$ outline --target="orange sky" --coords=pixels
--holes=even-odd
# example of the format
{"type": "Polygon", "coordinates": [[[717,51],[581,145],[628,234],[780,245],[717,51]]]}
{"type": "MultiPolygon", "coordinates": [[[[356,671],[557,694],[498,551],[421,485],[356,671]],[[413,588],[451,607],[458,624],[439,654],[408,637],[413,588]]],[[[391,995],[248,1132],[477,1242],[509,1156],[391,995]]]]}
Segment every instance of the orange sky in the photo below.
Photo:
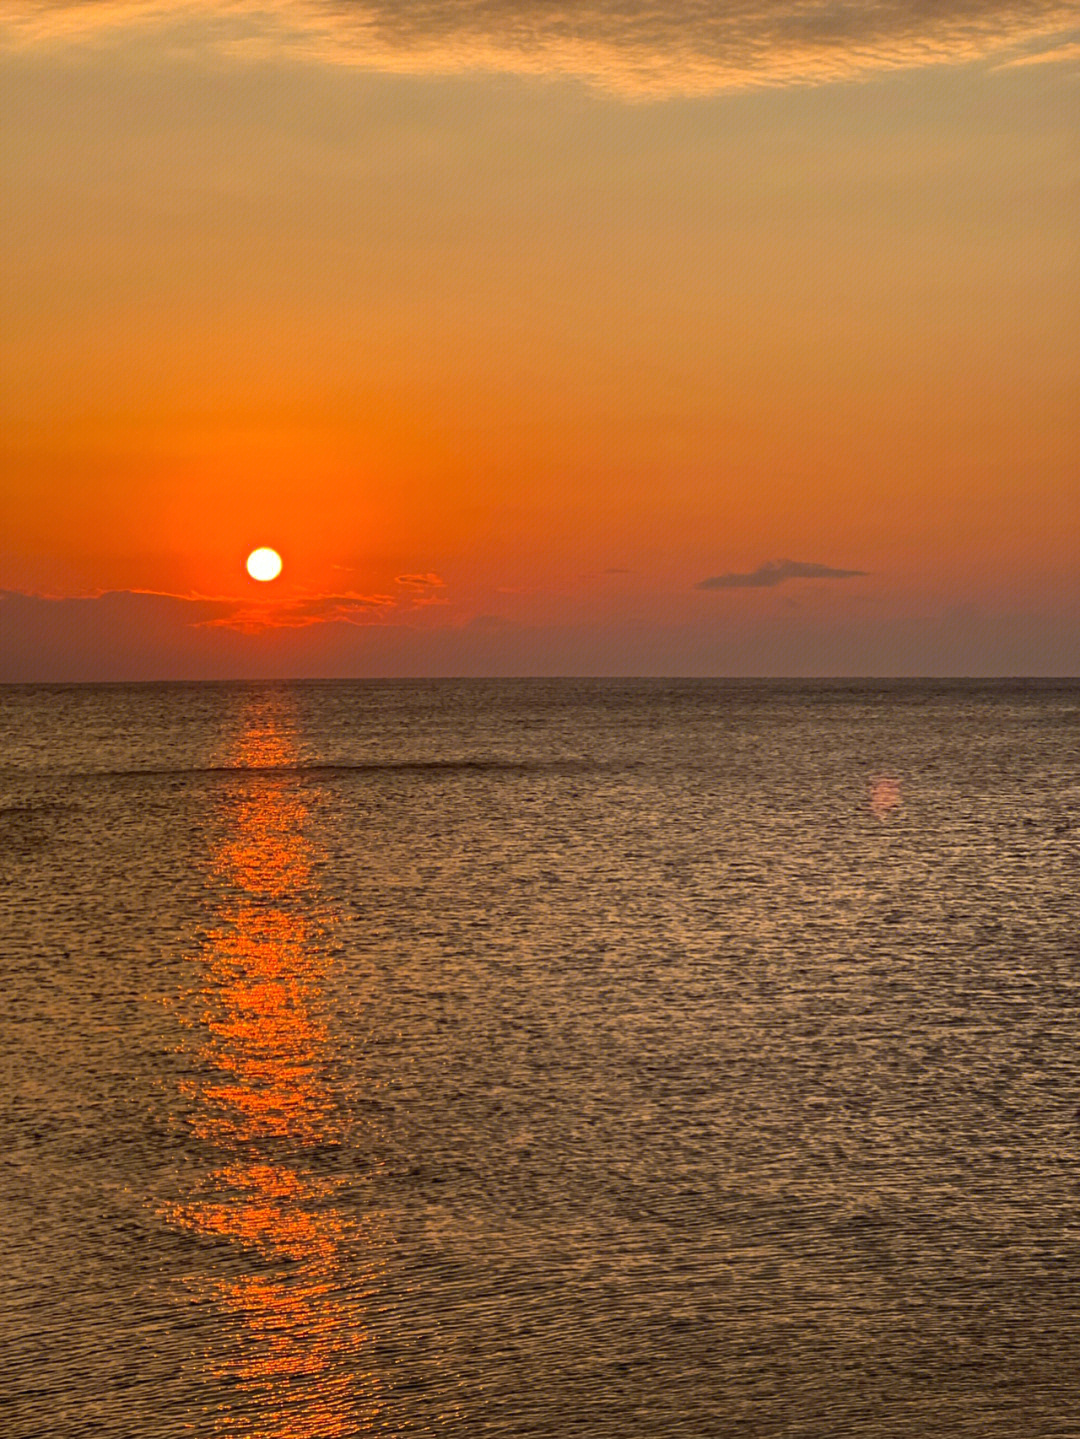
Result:
{"type": "Polygon", "coordinates": [[[1079,11],[1072,5],[912,4],[891,31],[837,6],[816,33],[788,0],[748,4],[722,22],[705,5],[658,6],[649,31],[584,8],[569,38],[554,7],[533,7],[525,34],[513,8],[283,5],[20,4],[0,27],[0,149],[8,206],[3,235],[0,590],[0,679],[376,673],[1077,673],[1080,528],[1077,412],[1079,11]],[[262,542],[282,550],[287,570],[269,591],[245,579],[243,556],[262,542]],[[734,582],[781,558],[859,575],[734,582]]]}

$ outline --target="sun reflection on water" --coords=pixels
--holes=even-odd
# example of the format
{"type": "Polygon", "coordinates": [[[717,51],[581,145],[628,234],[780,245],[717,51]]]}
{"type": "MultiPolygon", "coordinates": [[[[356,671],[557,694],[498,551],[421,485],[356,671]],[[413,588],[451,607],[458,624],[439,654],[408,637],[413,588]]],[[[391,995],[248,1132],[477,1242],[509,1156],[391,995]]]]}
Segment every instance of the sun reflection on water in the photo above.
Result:
{"type": "Polygon", "coordinates": [[[872,779],[870,783],[870,810],[878,820],[885,821],[901,810],[903,803],[900,781],[894,777],[881,775],[872,779]]]}
{"type": "Polygon", "coordinates": [[[211,1286],[223,1324],[205,1361],[208,1377],[225,1394],[218,1429],[232,1439],[330,1439],[371,1429],[379,1410],[362,1303],[365,1276],[355,1268],[360,1235],[337,1201],[342,1181],[333,1161],[347,1137],[331,1082],[333,1048],[325,1013],[329,961],[325,927],[312,877],[314,850],[305,830],[308,812],[294,775],[265,772],[294,762],[297,754],[280,717],[263,700],[229,762],[256,770],[211,859],[219,901],[199,959],[198,1000],[201,1021],[197,1079],[188,1088],[193,1133],[215,1162],[195,1195],[172,1207],[169,1218],[181,1227],[213,1243],[211,1286]]]}

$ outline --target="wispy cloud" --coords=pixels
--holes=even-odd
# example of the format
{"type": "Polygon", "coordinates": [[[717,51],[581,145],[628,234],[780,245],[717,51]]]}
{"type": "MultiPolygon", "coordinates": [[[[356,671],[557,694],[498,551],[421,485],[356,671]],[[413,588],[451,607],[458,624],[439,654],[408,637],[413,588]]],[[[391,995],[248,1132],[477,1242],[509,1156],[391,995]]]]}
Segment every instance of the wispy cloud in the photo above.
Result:
{"type": "Polygon", "coordinates": [[[564,0],[253,0],[24,0],[6,0],[0,32],[23,43],[86,35],[139,22],[196,22],[234,51],[287,48],[330,61],[395,72],[452,73],[470,70],[580,76],[632,94],[705,92],[734,87],[849,78],[887,69],[969,60],[1039,41],[1068,41],[1080,22],[1080,0],[744,0],[653,0],[646,5],[627,0],[591,0],[571,5],[564,0]]]}
{"type": "Polygon", "coordinates": [[[347,657],[380,645],[385,649],[438,643],[437,636],[460,631],[464,619],[451,608],[433,612],[410,594],[387,595],[347,592],[319,595],[285,595],[281,598],[211,597],[121,589],[82,596],[52,596],[0,590],[0,681],[55,677],[81,679],[164,676],[189,677],[274,672],[281,664],[300,672],[336,655],[347,668],[347,657]]]}
{"type": "Polygon", "coordinates": [[[396,577],[396,583],[405,590],[404,602],[415,608],[435,606],[446,606],[449,602],[446,592],[446,583],[437,573],[429,573],[403,574],[396,577]]]}
{"type": "Polygon", "coordinates": [[[250,633],[283,628],[302,628],[322,624],[368,624],[380,622],[400,607],[392,596],[345,593],[257,603],[235,602],[213,617],[191,621],[205,628],[228,628],[250,633]]]}
{"type": "Polygon", "coordinates": [[[1028,52],[1014,56],[1002,62],[997,68],[1003,69],[1024,67],[1035,65],[1080,61],[1080,41],[1071,41],[1047,50],[1028,52]]]}
{"type": "Polygon", "coordinates": [[[445,582],[438,574],[430,573],[404,574],[396,576],[396,584],[418,590],[440,589],[445,588],[445,582]]]}
{"type": "Polygon", "coordinates": [[[148,623],[189,630],[229,630],[248,634],[325,625],[363,625],[405,623],[428,603],[423,594],[409,592],[404,595],[366,594],[350,591],[329,594],[284,596],[280,599],[220,598],[136,590],[121,590],[74,597],[55,597],[0,590],[0,600],[13,624],[33,616],[64,616],[77,626],[132,624],[137,628],[148,623]]]}
{"type": "Polygon", "coordinates": [[[697,584],[696,589],[709,590],[748,588],[771,588],[792,579],[846,579],[866,575],[866,571],[835,568],[816,563],[799,562],[790,560],[774,560],[762,564],[756,570],[745,572],[731,572],[703,579],[697,584]]]}

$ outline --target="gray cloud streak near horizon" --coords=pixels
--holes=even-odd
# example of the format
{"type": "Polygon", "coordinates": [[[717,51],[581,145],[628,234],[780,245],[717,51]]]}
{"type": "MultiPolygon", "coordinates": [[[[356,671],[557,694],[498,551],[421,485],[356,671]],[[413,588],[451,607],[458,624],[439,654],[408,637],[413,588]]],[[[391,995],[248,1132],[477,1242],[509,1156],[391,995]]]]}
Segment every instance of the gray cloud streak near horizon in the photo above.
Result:
{"type": "Polygon", "coordinates": [[[198,0],[9,0],[0,30],[23,42],[82,36],[144,20],[234,22],[243,33],[222,35],[232,53],[292,50],[333,62],[404,73],[454,73],[471,70],[579,76],[627,93],[697,93],[748,86],[849,78],[882,70],[973,59],[1035,42],[1059,39],[1080,26],[1080,0],[883,0],[874,4],[843,0],[733,0],[721,9],[713,0],[654,0],[649,5],[597,1],[569,6],[562,0],[336,0],[198,0]]]}
{"type": "Polygon", "coordinates": [[[484,612],[462,624],[328,623],[254,631],[235,625],[209,626],[198,621],[222,617],[234,602],[121,590],[84,598],[47,597],[0,590],[0,684],[164,680],[475,676],[657,675],[808,676],[839,675],[1075,675],[1080,672],[1080,643],[1071,613],[1065,610],[991,611],[970,605],[931,606],[891,618],[868,606],[839,626],[807,607],[785,612],[785,623],[777,624],[772,606],[749,605],[729,612],[730,624],[710,604],[698,609],[696,620],[643,626],[639,622],[524,625],[484,612]]]}
{"type": "Polygon", "coordinates": [[[799,562],[790,560],[777,560],[764,563],[755,570],[747,572],[730,572],[701,580],[695,588],[702,590],[749,588],[770,588],[792,579],[846,579],[867,575],[866,571],[835,568],[816,563],[799,562]]]}
{"type": "Polygon", "coordinates": [[[403,620],[417,611],[416,601],[409,596],[400,600],[388,595],[365,595],[352,592],[310,596],[243,598],[219,598],[138,590],[112,590],[88,595],[66,596],[37,595],[11,590],[0,590],[0,603],[25,614],[31,610],[64,612],[77,622],[78,617],[96,613],[177,625],[189,629],[229,629],[244,633],[327,624],[370,624],[392,619],[403,620]]]}

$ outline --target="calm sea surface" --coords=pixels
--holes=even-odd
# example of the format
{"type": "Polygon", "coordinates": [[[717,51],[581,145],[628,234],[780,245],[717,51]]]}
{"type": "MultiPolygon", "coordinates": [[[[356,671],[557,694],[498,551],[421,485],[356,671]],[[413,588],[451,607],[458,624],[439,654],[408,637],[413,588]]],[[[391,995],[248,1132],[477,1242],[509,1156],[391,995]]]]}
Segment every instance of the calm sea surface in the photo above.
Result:
{"type": "Polygon", "coordinates": [[[11,688],[0,690],[0,1065],[0,1431],[6,1437],[328,1439],[356,1435],[939,1439],[1080,1436],[1080,686],[565,681],[11,688]]]}

